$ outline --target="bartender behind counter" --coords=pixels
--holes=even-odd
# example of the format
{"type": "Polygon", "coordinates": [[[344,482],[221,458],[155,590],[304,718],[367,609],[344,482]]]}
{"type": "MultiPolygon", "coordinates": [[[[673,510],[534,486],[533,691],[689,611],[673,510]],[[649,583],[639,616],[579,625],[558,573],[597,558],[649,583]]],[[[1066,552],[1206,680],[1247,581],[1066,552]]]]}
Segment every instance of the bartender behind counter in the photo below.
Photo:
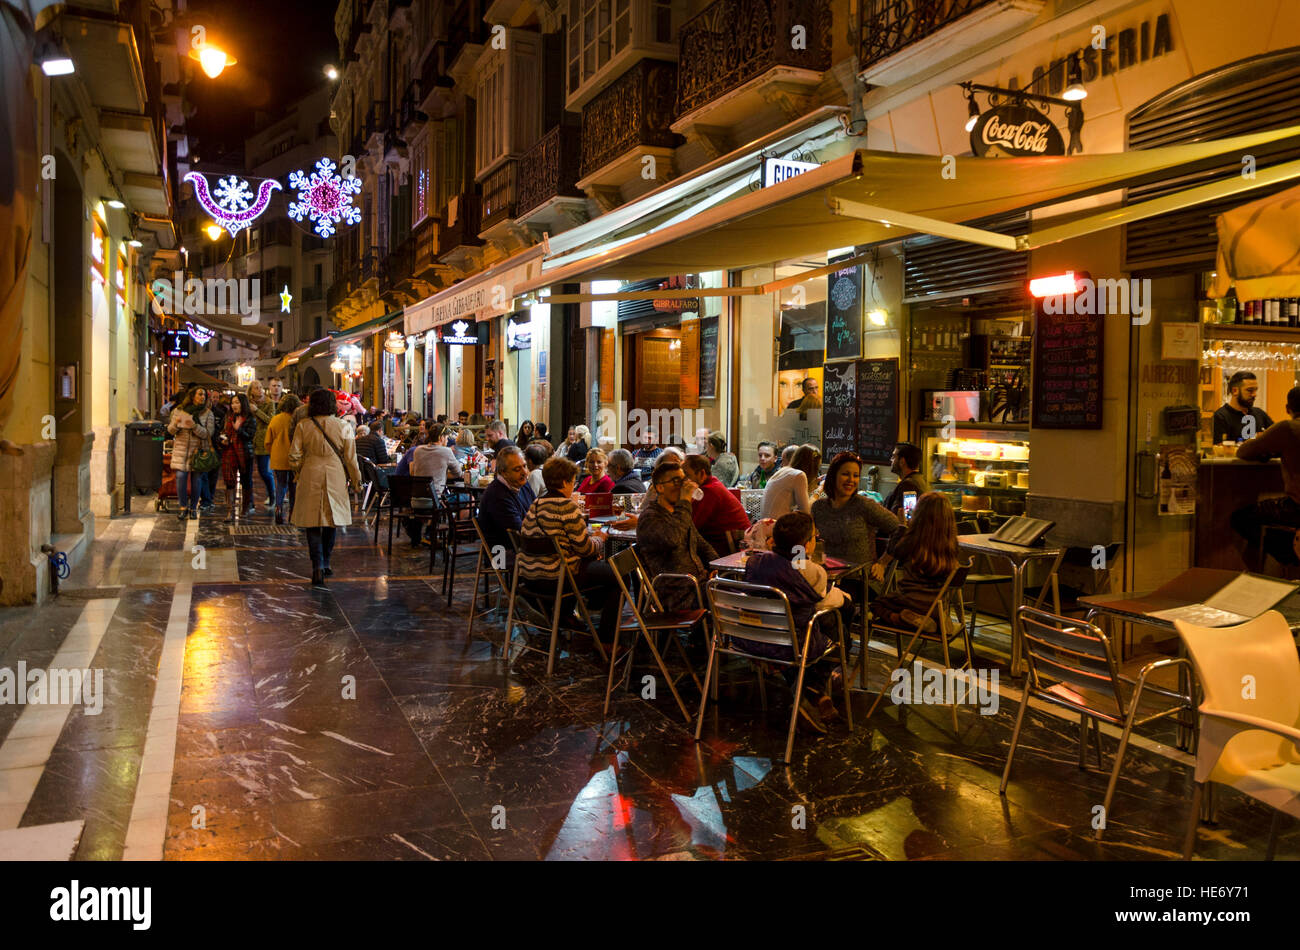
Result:
{"type": "Polygon", "coordinates": [[[1214,413],[1212,421],[1213,443],[1217,445],[1225,441],[1234,442],[1252,438],[1274,424],[1271,418],[1262,410],[1254,406],[1259,387],[1255,374],[1247,371],[1240,371],[1233,374],[1228,383],[1229,400],[1214,413]],[[1245,420],[1253,416],[1253,426],[1245,420]]]}
{"type": "MultiPolygon", "coordinates": [[[[1263,568],[1262,553],[1259,549],[1260,532],[1263,525],[1280,525],[1300,529],[1300,386],[1288,391],[1286,406],[1290,419],[1272,425],[1258,436],[1243,443],[1237,448],[1237,458],[1263,461],[1280,456],[1285,496],[1268,498],[1234,512],[1231,521],[1234,530],[1247,541],[1243,557],[1251,571],[1259,571],[1263,568]]],[[[1294,536],[1286,532],[1275,531],[1269,533],[1267,553],[1284,565],[1299,565],[1294,536]]]]}

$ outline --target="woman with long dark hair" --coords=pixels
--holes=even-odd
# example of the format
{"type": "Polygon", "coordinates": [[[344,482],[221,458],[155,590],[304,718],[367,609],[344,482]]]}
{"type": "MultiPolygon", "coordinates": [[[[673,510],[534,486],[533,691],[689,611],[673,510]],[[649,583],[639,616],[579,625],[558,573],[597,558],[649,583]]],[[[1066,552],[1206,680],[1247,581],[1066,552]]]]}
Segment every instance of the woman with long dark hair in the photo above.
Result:
{"type": "Polygon", "coordinates": [[[257,421],[246,395],[238,392],[232,399],[231,408],[226,416],[220,440],[223,480],[225,484],[228,508],[227,521],[234,521],[236,514],[236,483],[243,487],[244,517],[251,517],[255,511],[253,495],[252,477],[255,460],[255,439],[257,428],[257,421]]]}
{"type": "Polygon", "coordinates": [[[291,521],[293,525],[305,529],[312,565],[312,585],[324,587],[324,578],[331,575],[330,558],[335,542],[337,527],[351,525],[351,502],[347,489],[358,490],[361,480],[353,439],[345,438],[344,425],[337,417],[334,395],[321,388],[310,395],[307,416],[294,430],[289,462],[295,474],[296,494],[291,521]]]}
{"type": "Polygon", "coordinates": [[[193,464],[202,451],[210,446],[214,431],[213,414],[207,404],[207,391],[201,387],[195,387],[188,392],[172,413],[167,428],[173,439],[170,465],[176,476],[178,503],[180,508],[179,519],[183,521],[197,516],[203,474],[193,471],[193,464]]]}
{"type": "MultiPolygon", "coordinates": [[[[952,506],[945,495],[937,492],[927,492],[919,497],[911,522],[897,530],[891,539],[887,553],[871,567],[871,576],[882,581],[890,561],[897,561],[896,580],[897,593],[875,598],[870,605],[872,614],[890,623],[913,626],[920,623],[950,572],[957,566],[959,559],[956,521],[952,506]]],[[[932,616],[924,626],[928,632],[937,628],[932,616]]]]}
{"type": "Polygon", "coordinates": [[[522,449],[535,437],[535,428],[533,423],[529,420],[524,420],[520,425],[515,438],[515,444],[522,449]]]}

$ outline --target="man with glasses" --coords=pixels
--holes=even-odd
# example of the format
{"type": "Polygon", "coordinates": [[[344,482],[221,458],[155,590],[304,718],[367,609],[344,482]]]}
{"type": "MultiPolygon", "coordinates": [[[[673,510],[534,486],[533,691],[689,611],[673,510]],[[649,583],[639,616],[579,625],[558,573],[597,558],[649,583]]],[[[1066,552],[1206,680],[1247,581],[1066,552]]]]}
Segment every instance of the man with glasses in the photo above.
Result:
{"type": "MultiPolygon", "coordinates": [[[[693,522],[691,501],[683,497],[683,487],[688,481],[681,465],[672,460],[657,465],[652,477],[655,500],[640,513],[636,525],[638,554],[651,577],[667,574],[683,574],[704,580],[709,574],[708,564],[718,557],[717,551],[700,535],[693,522]]],[[[671,610],[693,609],[702,605],[696,604],[693,587],[679,581],[670,581],[657,591],[665,608],[671,610]]]]}
{"type": "Polygon", "coordinates": [[[507,530],[521,531],[523,518],[537,496],[529,484],[529,475],[523,451],[513,444],[502,449],[495,459],[496,477],[480,498],[478,521],[489,548],[501,546],[509,550],[507,530]]]}

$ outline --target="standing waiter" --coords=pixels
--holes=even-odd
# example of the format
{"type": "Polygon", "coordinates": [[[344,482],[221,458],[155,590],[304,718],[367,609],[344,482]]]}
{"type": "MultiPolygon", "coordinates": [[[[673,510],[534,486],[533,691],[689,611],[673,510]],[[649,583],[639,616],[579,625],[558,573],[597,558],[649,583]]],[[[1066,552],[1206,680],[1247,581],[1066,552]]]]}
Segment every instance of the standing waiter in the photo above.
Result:
{"type": "Polygon", "coordinates": [[[1254,406],[1259,387],[1255,374],[1247,371],[1238,371],[1230,378],[1228,386],[1229,400],[1214,413],[1212,422],[1213,442],[1219,444],[1225,441],[1236,442],[1252,438],[1274,424],[1273,420],[1262,410],[1254,406]]]}

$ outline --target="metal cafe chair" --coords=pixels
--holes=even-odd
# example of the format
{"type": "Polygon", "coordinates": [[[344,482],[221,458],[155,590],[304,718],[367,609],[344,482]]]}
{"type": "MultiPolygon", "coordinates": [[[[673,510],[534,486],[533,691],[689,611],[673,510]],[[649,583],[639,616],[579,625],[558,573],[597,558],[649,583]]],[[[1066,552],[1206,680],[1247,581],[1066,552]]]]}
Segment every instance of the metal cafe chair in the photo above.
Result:
{"type": "Polygon", "coordinates": [[[843,685],[847,726],[852,730],[852,709],[848,689],[848,663],[845,633],[838,610],[829,609],[816,612],[803,630],[795,624],[786,594],[778,588],[715,577],[707,585],[712,621],[708,662],[695,734],[696,742],[700,739],[711,686],[719,672],[717,658],[719,654],[731,655],[758,662],[799,668],[792,697],[791,715],[783,761],[788,764],[791,760],[800,697],[809,657],[812,630],[823,616],[833,616],[835,620],[841,667],[845,672],[843,685]],[[753,652],[745,646],[746,642],[756,642],[788,647],[792,652],[792,660],[780,660],[753,652]]]}
{"type": "Polygon", "coordinates": [[[621,590],[620,620],[625,603],[632,613],[632,622],[619,622],[611,655],[602,715],[607,715],[614,681],[615,668],[620,658],[618,651],[620,637],[624,631],[632,632],[632,641],[625,655],[626,665],[625,678],[629,678],[638,634],[644,638],[686,721],[690,722],[690,714],[676,687],[676,679],[669,674],[655,637],[664,633],[676,644],[689,674],[697,686],[702,687],[677,634],[689,631],[707,615],[702,603],[697,578],[691,575],[667,573],[657,575],[652,581],[632,545],[607,559],[621,590]],[[665,610],[653,584],[665,579],[686,580],[693,586],[698,607],[686,610],[665,610]]]}
{"type": "Polygon", "coordinates": [[[1175,620],[1175,626],[1187,650],[1205,699],[1198,708],[1200,740],[1196,750],[1195,789],[1184,845],[1184,859],[1190,859],[1195,845],[1196,829],[1206,795],[1216,784],[1227,786],[1274,809],[1265,859],[1273,859],[1282,813],[1300,819],[1300,720],[1295,699],[1300,695],[1300,659],[1286,619],[1274,609],[1237,626],[1208,628],[1175,620]],[[1253,682],[1254,690],[1246,697],[1242,683],[1253,682]]]}
{"type": "Polygon", "coordinates": [[[499,599],[501,595],[509,596],[510,586],[506,579],[507,568],[498,568],[494,553],[489,546],[476,517],[471,519],[479,543],[475,574],[475,581],[471,596],[470,609],[466,637],[471,638],[476,614],[500,609],[499,599]],[[491,608],[487,607],[487,601],[494,579],[497,586],[498,600],[498,607],[491,608]],[[478,611],[478,599],[481,581],[483,585],[484,606],[482,611],[478,611]]]}
{"type": "MultiPolygon", "coordinates": [[[[868,618],[868,642],[872,633],[885,633],[894,635],[898,661],[887,677],[886,683],[892,680],[895,671],[906,668],[918,656],[921,643],[927,641],[941,644],[945,669],[953,669],[950,653],[950,644],[958,635],[962,638],[965,651],[965,660],[959,669],[968,670],[973,668],[973,654],[970,631],[965,621],[961,596],[961,590],[970,570],[971,561],[956,565],[949,573],[943,584],[936,592],[920,622],[913,626],[902,626],[868,618]],[[958,622],[954,628],[949,602],[949,591],[956,592],[955,605],[958,612],[958,622]],[[926,630],[932,617],[937,628],[933,631],[926,630]],[[906,648],[901,645],[903,636],[911,636],[906,648]]],[[[883,687],[867,713],[870,718],[888,692],[888,687],[883,687]]],[[[955,703],[951,708],[953,727],[957,729],[957,707],[955,703]]],[[[866,642],[863,651],[865,664],[866,642]]]]}
{"type": "MultiPolygon", "coordinates": [[[[1019,612],[1027,657],[1028,673],[1008,752],[999,790],[1005,796],[1014,756],[1030,699],[1038,699],[1080,714],[1079,769],[1086,769],[1087,732],[1092,729],[1098,762],[1101,766],[1100,725],[1101,721],[1123,729],[1102,806],[1104,819],[1109,822],[1111,802],[1133,728],[1192,709],[1191,697],[1153,682],[1157,670],[1188,664],[1188,659],[1139,657],[1120,667],[1108,637],[1095,625],[1021,605],[1019,612]]],[[[1096,840],[1103,838],[1105,823],[1096,829],[1096,840]]]]}
{"type": "MultiPolygon", "coordinates": [[[[387,554],[391,557],[394,521],[397,516],[414,518],[420,521],[435,522],[438,516],[437,509],[431,504],[427,507],[416,508],[413,503],[415,499],[428,499],[432,504],[433,500],[429,493],[432,480],[430,476],[403,476],[391,475],[389,480],[388,529],[387,554]]],[[[376,522],[376,543],[378,539],[378,516],[376,522]]],[[[433,558],[431,552],[430,573],[432,573],[433,558]]]]}
{"type": "MultiPolygon", "coordinates": [[[[474,543],[482,539],[473,521],[477,513],[473,498],[463,499],[449,487],[445,487],[441,498],[442,520],[440,531],[444,557],[443,590],[450,608],[452,600],[457,561],[460,555],[460,545],[462,541],[474,543]]],[[[478,548],[472,548],[464,553],[474,553],[478,548]]]]}
{"type": "Polygon", "coordinates": [[[741,501],[747,515],[752,524],[758,520],[761,514],[765,489],[741,489],[741,501]]]}
{"type": "MultiPolygon", "coordinates": [[[[565,619],[564,608],[569,605],[577,610],[603,662],[608,660],[593,623],[584,597],[556,539],[550,535],[526,536],[517,531],[507,530],[508,535],[516,553],[510,588],[509,606],[503,645],[503,654],[508,663],[515,624],[549,633],[547,675],[552,676],[559,633],[565,619]],[[557,557],[560,567],[551,590],[549,578],[531,584],[525,579],[521,588],[520,562],[523,555],[535,557],[557,557]]],[[[535,648],[525,644],[525,649],[541,652],[535,648]]]]}

